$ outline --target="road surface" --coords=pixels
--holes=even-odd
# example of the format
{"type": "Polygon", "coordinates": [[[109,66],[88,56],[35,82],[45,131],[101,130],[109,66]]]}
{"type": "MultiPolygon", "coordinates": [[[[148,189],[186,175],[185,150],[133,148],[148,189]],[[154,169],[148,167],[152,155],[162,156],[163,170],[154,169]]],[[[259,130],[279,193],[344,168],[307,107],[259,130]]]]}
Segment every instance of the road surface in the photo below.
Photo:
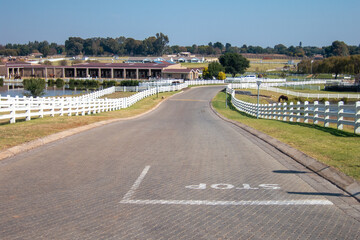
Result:
{"type": "Polygon", "coordinates": [[[121,121],[87,131],[43,146],[31,151],[0,161],[0,239],[360,239],[360,213],[359,203],[323,179],[306,169],[265,143],[230,123],[223,121],[213,113],[208,103],[222,87],[216,86],[191,89],[166,101],[152,112],[136,119],[121,121]]]}

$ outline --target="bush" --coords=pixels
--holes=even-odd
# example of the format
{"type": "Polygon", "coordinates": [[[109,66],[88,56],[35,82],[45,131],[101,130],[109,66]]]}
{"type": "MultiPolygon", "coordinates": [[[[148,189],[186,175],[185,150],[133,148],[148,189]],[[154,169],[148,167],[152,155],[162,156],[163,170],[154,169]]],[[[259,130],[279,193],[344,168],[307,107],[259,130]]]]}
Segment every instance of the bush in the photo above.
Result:
{"type": "Polygon", "coordinates": [[[95,80],[87,80],[71,79],[69,82],[69,87],[70,89],[74,89],[76,88],[77,90],[82,89],[98,89],[100,85],[99,81],[95,80]]]}
{"type": "Polygon", "coordinates": [[[68,66],[68,61],[66,60],[61,60],[60,62],[60,66],[68,66]]]}
{"type": "Polygon", "coordinates": [[[85,87],[87,89],[98,89],[100,85],[100,82],[96,80],[85,80],[83,83],[83,87],[85,87]]]}
{"type": "Polygon", "coordinates": [[[105,88],[108,88],[114,86],[118,85],[116,84],[118,83],[114,80],[110,80],[112,81],[103,81],[102,85],[104,89],[105,88]]]}
{"type": "Polygon", "coordinates": [[[135,80],[125,80],[120,82],[120,86],[139,86],[139,81],[135,80]]]}
{"type": "Polygon", "coordinates": [[[324,103],[330,100],[327,98],[323,98],[319,100],[320,102],[324,103]]]}
{"type": "Polygon", "coordinates": [[[56,80],[56,87],[59,88],[63,88],[65,84],[64,80],[59,78],[56,80]]]}
{"type": "Polygon", "coordinates": [[[54,87],[55,85],[55,80],[53,79],[49,79],[47,83],[48,87],[54,87]]]}
{"type": "Polygon", "coordinates": [[[360,85],[327,85],[324,90],[327,91],[346,92],[360,92],[360,85]]]}
{"type": "Polygon", "coordinates": [[[45,80],[43,79],[37,79],[31,78],[33,79],[27,79],[23,80],[24,89],[30,92],[31,93],[26,95],[30,95],[34,97],[38,97],[43,95],[45,94],[44,91],[46,84],[45,80]]]}
{"type": "Polygon", "coordinates": [[[224,72],[220,71],[218,74],[218,79],[221,80],[225,80],[226,78],[226,74],[224,72]]]}
{"type": "Polygon", "coordinates": [[[45,65],[51,66],[52,64],[52,62],[48,60],[46,60],[42,63],[45,65]]]}
{"type": "Polygon", "coordinates": [[[4,79],[2,78],[0,78],[0,87],[3,87],[4,85],[4,79]]]}
{"type": "Polygon", "coordinates": [[[83,62],[83,61],[79,59],[76,59],[72,61],[71,64],[72,65],[78,64],[83,62]]]}

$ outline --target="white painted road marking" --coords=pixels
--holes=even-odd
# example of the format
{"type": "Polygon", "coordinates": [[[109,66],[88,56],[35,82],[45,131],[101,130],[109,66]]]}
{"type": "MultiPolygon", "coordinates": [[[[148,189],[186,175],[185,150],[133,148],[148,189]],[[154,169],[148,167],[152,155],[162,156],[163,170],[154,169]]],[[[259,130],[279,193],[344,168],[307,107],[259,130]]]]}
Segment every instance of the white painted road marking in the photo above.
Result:
{"type": "MultiPolygon", "coordinates": [[[[278,184],[261,184],[256,188],[251,187],[250,184],[243,184],[242,183],[243,187],[237,188],[234,189],[241,190],[256,190],[260,189],[267,190],[277,190],[282,188],[278,186],[280,185],[278,184]]],[[[231,184],[221,183],[217,184],[212,184],[210,187],[214,189],[222,190],[226,190],[233,189],[235,186],[231,184]]],[[[207,184],[203,183],[201,183],[197,185],[189,185],[184,187],[188,189],[200,190],[204,190],[207,188],[207,184]]]]}
{"type": "MultiPolygon", "coordinates": [[[[139,187],[149,170],[151,166],[146,166],[129,191],[125,195],[119,203],[126,204],[153,205],[157,204],[164,205],[197,205],[220,206],[230,206],[253,205],[261,206],[265,205],[274,206],[303,205],[333,205],[332,201],[326,200],[309,199],[305,200],[269,200],[261,201],[257,200],[249,201],[223,201],[201,200],[131,200],[131,198],[139,187]]],[[[214,184],[210,186],[216,189],[231,189],[235,187],[230,184],[214,184]]],[[[279,189],[278,184],[262,184],[258,186],[269,189],[279,189]]],[[[198,185],[194,185],[186,186],[186,188],[193,189],[206,189],[206,184],[200,184],[198,185]]],[[[243,184],[244,188],[251,187],[247,184],[243,184]]]]}
{"type": "Polygon", "coordinates": [[[258,205],[256,206],[265,205],[277,205],[275,206],[284,205],[333,205],[332,201],[324,200],[317,200],[309,199],[307,200],[280,200],[260,201],[254,200],[256,201],[219,201],[185,200],[123,200],[119,203],[128,204],[151,205],[159,204],[162,205],[199,205],[220,206],[230,206],[253,205],[258,205]]]}
{"type": "Polygon", "coordinates": [[[146,166],[140,175],[131,188],[125,195],[123,199],[124,200],[129,200],[133,195],[141,183],[142,181],[145,177],[145,176],[149,170],[150,168],[150,166],[146,166]]]}

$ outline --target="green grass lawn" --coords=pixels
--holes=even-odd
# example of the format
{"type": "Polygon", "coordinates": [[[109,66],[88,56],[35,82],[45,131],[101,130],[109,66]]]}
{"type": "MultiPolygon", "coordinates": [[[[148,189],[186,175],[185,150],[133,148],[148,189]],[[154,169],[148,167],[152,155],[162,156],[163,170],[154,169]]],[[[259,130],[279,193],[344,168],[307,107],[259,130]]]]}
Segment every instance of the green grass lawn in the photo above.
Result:
{"type": "Polygon", "coordinates": [[[360,136],[352,133],[331,128],[326,128],[318,125],[299,123],[294,123],[272,120],[258,119],[238,111],[228,102],[229,107],[225,108],[225,92],[220,92],[213,100],[212,104],[217,111],[225,117],[242,123],[267,134],[295,148],[320,161],[335,168],[352,177],[360,181],[360,155],[359,151],[360,147],[360,136]]]}
{"type": "Polygon", "coordinates": [[[189,68],[203,68],[208,67],[208,64],[210,63],[181,63],[181,66],[189,68]]]}

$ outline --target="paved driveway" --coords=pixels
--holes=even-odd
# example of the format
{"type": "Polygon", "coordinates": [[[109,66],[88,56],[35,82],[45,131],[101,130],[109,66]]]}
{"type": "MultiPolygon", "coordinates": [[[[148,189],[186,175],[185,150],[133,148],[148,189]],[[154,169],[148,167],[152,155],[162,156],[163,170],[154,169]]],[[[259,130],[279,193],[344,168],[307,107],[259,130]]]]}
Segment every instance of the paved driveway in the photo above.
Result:
{"type": "Polygon", "coordinates": [[[133,120],[121,121],[81,133],[0,162],[0,239],[297,239],[360,239],[359,204],[331,184],[304,168],[270,146],[233,125],[218,118],[209,107],[209,102],[222,87],[203,87],[189,90],[170,99],[153,112],[133,120]]]}

